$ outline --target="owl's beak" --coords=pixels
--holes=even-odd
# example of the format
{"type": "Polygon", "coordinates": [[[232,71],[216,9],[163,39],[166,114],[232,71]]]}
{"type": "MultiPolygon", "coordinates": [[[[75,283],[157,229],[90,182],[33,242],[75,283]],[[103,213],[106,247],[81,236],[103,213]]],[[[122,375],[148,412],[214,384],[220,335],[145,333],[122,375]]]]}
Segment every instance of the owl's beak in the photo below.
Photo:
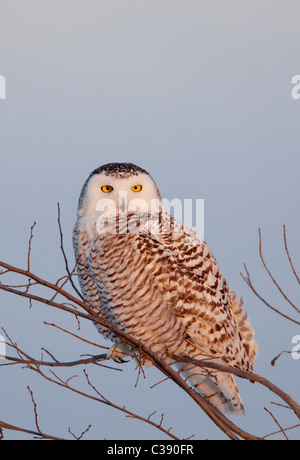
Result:
{"type": "Polygon", "coordinates": [[[120,192],[119,197],[119,211],[120,209],[122,213],[126,213],[125,212],[127,209],[127,193],[125,192],[120,192]]]}
{"type": "Polygon", "coordinates": [[[120,203],[119,207],[122,212],[125,213],[126,207],[126,201],[123,199],[120,203]]]}

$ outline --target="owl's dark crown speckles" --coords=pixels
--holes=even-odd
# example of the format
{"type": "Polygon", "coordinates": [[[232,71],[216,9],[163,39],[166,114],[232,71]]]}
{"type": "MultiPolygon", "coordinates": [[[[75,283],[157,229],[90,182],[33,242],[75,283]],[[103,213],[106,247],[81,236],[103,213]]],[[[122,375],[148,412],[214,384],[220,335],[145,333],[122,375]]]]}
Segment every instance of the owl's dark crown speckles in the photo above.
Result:
{"type": "Polygon", "coordinates": [[[125,178],[138,175],[138,174],[143,173],[149,175],[147,171],[140,167],[134,164],[130,163],[108,163],[94,170],[90,175],[91,178],[94,175],[104,173],[105,175],[120,178],[125,178]]]}

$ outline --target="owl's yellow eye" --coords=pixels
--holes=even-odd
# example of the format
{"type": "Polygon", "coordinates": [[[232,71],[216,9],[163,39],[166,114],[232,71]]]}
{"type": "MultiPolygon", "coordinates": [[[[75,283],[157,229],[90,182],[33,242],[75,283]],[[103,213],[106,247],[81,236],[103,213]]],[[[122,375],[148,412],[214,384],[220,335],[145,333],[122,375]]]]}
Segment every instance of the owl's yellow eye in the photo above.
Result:
{"type": "Polygon", "coordinates": [[[104,193],[108,193],[112,191],[113,189],[113,187],[109,185],[104,185],[106,186],[102,186],[101,189],[104,193]]]}
{"type": "Polygon", "coordinates": [[[134,185],[134,187],[133,185],[131,189],[135,192],[138,192],[142,190],[142,185],[134,185]]]}

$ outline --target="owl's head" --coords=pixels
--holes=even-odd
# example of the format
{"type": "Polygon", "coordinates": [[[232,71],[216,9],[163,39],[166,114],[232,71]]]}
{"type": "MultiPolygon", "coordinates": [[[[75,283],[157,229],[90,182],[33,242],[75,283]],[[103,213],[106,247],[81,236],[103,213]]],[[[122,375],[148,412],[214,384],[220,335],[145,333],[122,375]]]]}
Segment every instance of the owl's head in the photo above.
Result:
{"type": "Polygon", "coordinates": [[[96,211],[100,211],[105,208],[108,213],[110,212],[119,214],[124,213],[150,212],[157,211],[161,201],[161,196],[156,184],[148,172],[141,168],[131,163],[109,163],[98,168],[91,173],[84,185],[79,199],[78,210],[79,214],[92,214],[96,211]]]}

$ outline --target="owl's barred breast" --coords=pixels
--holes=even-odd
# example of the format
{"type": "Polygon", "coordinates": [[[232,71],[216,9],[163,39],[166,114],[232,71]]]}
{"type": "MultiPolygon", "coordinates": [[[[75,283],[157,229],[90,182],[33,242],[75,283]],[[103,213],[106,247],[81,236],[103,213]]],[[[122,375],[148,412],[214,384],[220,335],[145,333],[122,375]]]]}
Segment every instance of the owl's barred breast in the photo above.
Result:
{"type": "MultiPolygon", "coordinates": [[[[160,245],[153,243],[151,250],[147,255],[144,250],[138,251],[140,244],[138,232],[118,233],[107,230],[99,234],[96,230],[92,243],[86,238],[86,234],[81,232],[78,241],[78,246],[82,248],[82,256],[78,263],[78,273],[88,301],[93,304],[95,310],[116,324],[120,328],[157,352],[171,354],[183,351],[184,333],[185,327],[159,291],[153,288],[155,275],[160,270],[153,255],[161,250],[160,245]]],[[[111,339],[115,339],[108,330],[106,335],[111,339]]]]}

